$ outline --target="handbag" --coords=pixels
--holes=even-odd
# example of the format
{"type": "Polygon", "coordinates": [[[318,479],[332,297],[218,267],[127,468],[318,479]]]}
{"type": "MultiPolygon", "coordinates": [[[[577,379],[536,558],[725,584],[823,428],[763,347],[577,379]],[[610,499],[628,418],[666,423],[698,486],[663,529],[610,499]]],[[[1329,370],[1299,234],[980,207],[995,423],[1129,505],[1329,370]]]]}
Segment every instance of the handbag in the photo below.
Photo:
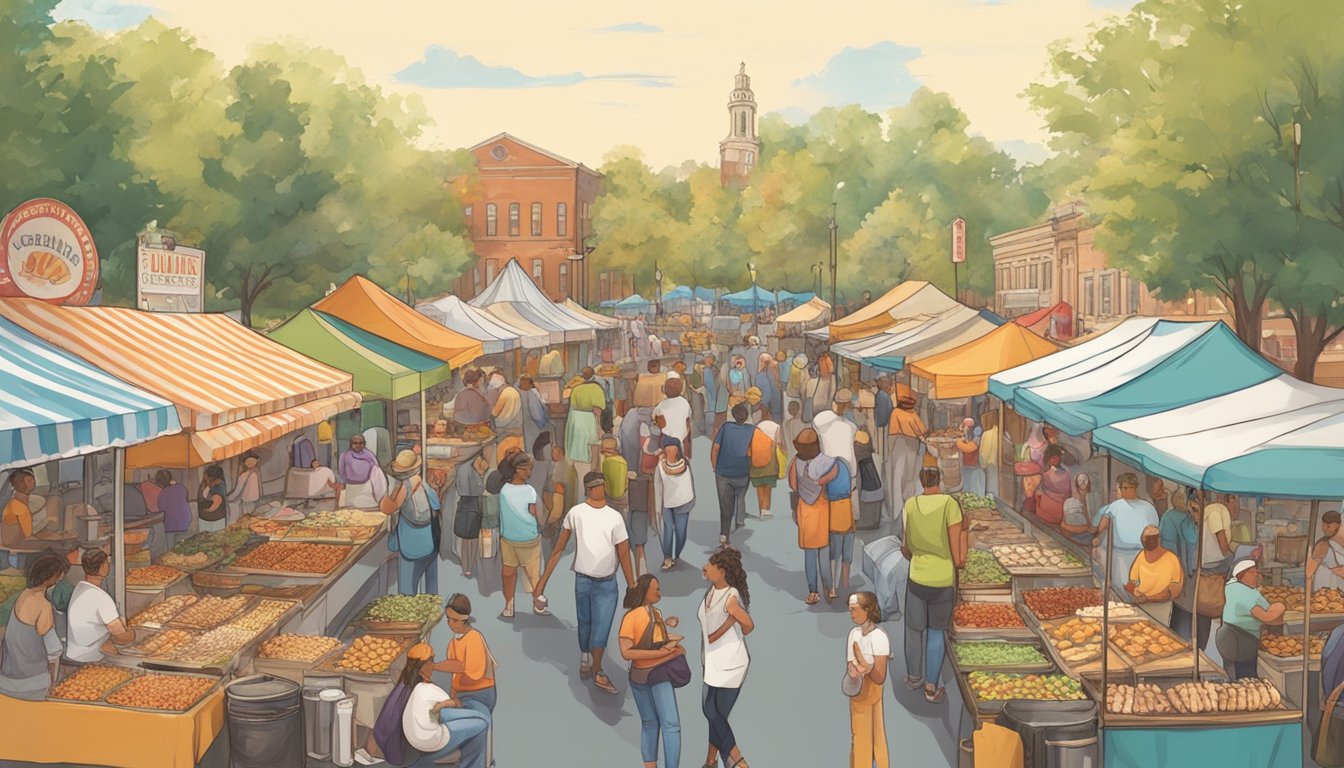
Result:
{"type": "Polygon", "coordinates": [[[1221,617],[1225,603],[1225,577],[1220,574],[1199,572],[1198,577],[1195,604],[1196,612],[1198,616],[1216,618],[1221,617]]]}
{"type": "Polygon", "coordinates": [[[1344,765],[1344,728],[1337,727],[1333,730],[1329,727],[1336,716],[1335,711],[1341,692],[1344,692],[1344,685],[1340,685],[1331,692],[1322,710],[1322,715],[1315,736],[1313,754],[1315,762],[1328,768],[1338,768],[1344,765]]]}
{"type": "Polygon", "coordinates": [[[479,537],[482,525],[482,513],[481,496],[462,496],[458,501],[453,527],[453,532],[458,538],[471,540],[479,537]]]}
{"type": "MultiPolygon", "coordinates": [[[[665,682],[670,683],[674,689],[686,686],[691,681],[691,671],[684,655],[677,655],[651,668],[636,668],[632,663],[629,673],[629,679],[632,684],[650,686],[665,682]]],[[[655,627],[664,623],[652,606],[646,606],[650,620],[640,641],[634,648],[640,650],[656,650],[660,647],[654,643],[653,638],[655,627]]],[[[663,633],[666,637],[666,627],[663,633]]]]}
{"type": "Polygon", "coordinates": [[[842,692],[846,697],[853,698],[858,696],[862,689],[862,678],[852,678],[846,670],[842,677],[841,688],[842,692]]]}

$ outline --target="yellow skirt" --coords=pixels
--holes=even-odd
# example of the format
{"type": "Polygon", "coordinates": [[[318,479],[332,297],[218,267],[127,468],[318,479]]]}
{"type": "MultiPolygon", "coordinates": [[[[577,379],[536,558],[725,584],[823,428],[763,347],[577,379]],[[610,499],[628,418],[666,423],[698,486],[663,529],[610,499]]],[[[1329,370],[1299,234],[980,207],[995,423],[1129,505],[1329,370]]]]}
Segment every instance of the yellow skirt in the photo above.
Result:
{"type": "Polygon", "coordinates": [[[828,528],[829,514],[829,504],[824,495],[820,495],[814,504],[809,504],[799,497],[798,503],[797,522],[799,533],[799,547],[805,549],[819,549],[829,545],[829,532],[828,528]]]}

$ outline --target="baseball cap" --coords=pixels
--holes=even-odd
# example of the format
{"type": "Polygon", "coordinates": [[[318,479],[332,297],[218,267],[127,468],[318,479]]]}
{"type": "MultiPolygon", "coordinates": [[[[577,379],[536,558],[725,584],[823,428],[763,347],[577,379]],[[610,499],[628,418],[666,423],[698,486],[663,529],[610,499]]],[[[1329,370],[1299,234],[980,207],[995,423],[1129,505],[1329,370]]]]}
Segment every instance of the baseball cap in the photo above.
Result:
{"type": "Polygon", "coordinates": [[[1247,571],[1259,565],[1253,560],[1247,558],[1236,563],[1232,569],[1230,581],[1236,580],[1238,576],[1247,571]]]}

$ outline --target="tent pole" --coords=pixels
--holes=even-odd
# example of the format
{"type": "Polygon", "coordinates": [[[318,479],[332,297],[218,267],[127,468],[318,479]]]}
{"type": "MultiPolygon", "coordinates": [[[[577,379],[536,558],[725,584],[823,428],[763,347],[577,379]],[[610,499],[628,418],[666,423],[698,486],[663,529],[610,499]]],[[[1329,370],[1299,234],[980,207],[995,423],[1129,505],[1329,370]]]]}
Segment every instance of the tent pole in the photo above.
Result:
{"type": "Polygon", "coordinates": [[[425,389],[421,388],[419,394],[420,416],[420,436],[421,458],[421,480],[427,479],[428,460],[427,427],[427,398],[425,389]]]}
{"type": "MultiPolygon", "coordinates": [[[[993,496],[1000,497],[1002,492],[1003,460],[1003,453],[1004,437],[1006,433],[1006,403],[1000,399],[998,410],[998,456],[993,457],[995,470],[995,488],[991,489],[993,496]]],[[[1014,498],[1015,511],[1020,513],[1021,509],[1017,504],[1016,498],[1014,498]]],[[[1015,480],[1015,470],[1013,476],[1015,480]]]]}
{"type": "Polygon", "coordinates": [[[126,573],[125,550],[125,490],[126,450],[123,446],[114,449],[113,495],[114,517],[113,544],[113,568],[114,596],[120,616],[126,616],[126,573]]]}
{"type": "Polygon", "coordinates": [[[1199,632],[1198,593],[1199,582],[1202,574],[1202,562],[1204,550],[1204,531],[1205,517],[1203,512],[1205,492],[1202,485],[1198,492],[1199,496],[1198,502],[1201,512],[1197,532],[1196,562],[1194,572],[1195,585],[1192,594],[1194,598],[1191,603],[1190,609],[1192,626],[1191,631],[1191,640],[1193,660],[1193,681],[1198,682],[1200,677],[1199,658],[1201,647],[1199,632]]]}
{"type": "MultiPolygon", "coordinates": [[[[1307,726],[1308,694],[1311,653],[1310,655],[1312,581],[1314,574],[1310,568],[1304,568],[1305,573],[1304,588],[1303,647],[1303,657],[1300,707],[1302,712],[1304,730],[1307,726]]],[[[1316,533],[1316,523],[1319,510],[1319,500],[1313,499],[1310,504],[1310,514],[1308,524],[1308,542],[1304,565],[1308,563],[1316,533]]]]}

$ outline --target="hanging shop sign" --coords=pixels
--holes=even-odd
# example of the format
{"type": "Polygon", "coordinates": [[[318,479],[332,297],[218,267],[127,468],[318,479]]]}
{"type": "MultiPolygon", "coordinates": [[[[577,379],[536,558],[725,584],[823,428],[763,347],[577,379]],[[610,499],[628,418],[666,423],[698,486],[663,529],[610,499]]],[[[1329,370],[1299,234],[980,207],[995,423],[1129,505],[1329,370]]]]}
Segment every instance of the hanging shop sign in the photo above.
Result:
{"type": "Polygon", "coordinates": [[[963,217],[958,217],[953,220],[951,227],[951,261],[955,264],[965,263],[966,258],[966,221],[963,217]]]}
{"type": "Polygon", "coordinates": [[[98,287],[99,261],[93,238],[84,222],[70,207],[54,199],[40,198],[23,203],[8,214],[0,228],[0,296],[33,298],[57,304],[86,305],[98,287]]]}
{"type": "Polygon", "coordinates": [[[176,245],[169,237],[149,239],[141,236],[137,251],[137,307],[144,310],[171,312],[203,312],[205,286],[204,271],[205,252],[198,248],[176,245]]]}

